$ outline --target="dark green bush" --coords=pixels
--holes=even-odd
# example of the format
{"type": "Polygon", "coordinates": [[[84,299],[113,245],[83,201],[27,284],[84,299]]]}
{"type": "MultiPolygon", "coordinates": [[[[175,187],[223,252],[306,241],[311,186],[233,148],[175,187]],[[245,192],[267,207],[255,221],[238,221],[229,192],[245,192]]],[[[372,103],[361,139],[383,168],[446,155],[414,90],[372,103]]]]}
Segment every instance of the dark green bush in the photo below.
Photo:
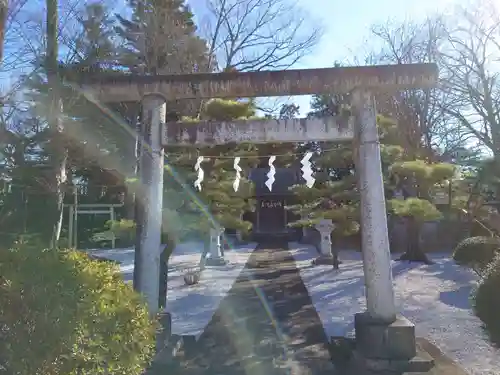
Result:
{"type": "Polygon", "coordinates": [[[8,375],[42,375],[141,374],[153,355],[155,324],[149,317],[147,311],[140,298],[129,285],[124,283],[115,265],[108,262],[92,261],[87,255],[75,251],[41,250],[26,246],[20,246],[9,250],[0,250],[0,364],[8,375]]]}
{"type": "Polygon", "coordinates": [[[491,262],[500,248],[500,239],[496,237],[470,237],[462,241],[457,245],[453,254],[453,258],[457,264],[469,267],[479,273],[491,262]]]}
{"type": "Polygon", "coordinates": [[[488,264],[484,271],[483,276],[478,287],[475,292],[474,299],[474,309],[476,314],[482,321],[485,329],[488,333],[492,342],[499,346],[500,346],[500,300],[499,296],[500,284],[500,254],[497,254],[493,261],[488,264]]]}

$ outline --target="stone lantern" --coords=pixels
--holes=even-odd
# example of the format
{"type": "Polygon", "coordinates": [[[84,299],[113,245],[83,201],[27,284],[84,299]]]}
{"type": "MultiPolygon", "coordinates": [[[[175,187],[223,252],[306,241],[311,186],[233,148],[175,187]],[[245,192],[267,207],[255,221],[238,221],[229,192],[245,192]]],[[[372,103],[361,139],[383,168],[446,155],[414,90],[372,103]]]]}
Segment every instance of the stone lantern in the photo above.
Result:
{"type": "Polygon", "coordinates": [[[332,231],[335,229],[335,225],[333,224],[331,219],[322,219],[315,227],[320,234],[320,256],[314,260],[314,265],[335,265],[335,259],[333,256],[331,249],[332,244],[331,235],[332,231]]]}

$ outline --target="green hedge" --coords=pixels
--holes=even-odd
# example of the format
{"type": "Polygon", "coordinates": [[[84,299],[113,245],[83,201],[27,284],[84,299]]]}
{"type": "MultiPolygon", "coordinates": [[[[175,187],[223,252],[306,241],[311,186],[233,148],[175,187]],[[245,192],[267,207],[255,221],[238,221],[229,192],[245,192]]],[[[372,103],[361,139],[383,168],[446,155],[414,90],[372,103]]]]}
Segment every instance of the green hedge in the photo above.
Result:
{"type": "Polygon", "coordinates": [[[479,285],[475,292],[474,299],[474,309],[477,316],[482,320],[485,329],[488,333],[491,339],[496,345],[500,346],[500,297],[499,293],[500,287],[500,254],[497,254],[495,258],[485,269],[479,285]]]}
{"type": "Polygon", "coordinates": [[[480,274],[484,269],[493,259],[500,248],[500,239],[496,237],[480,237],[472,237],[465,239],[458,244],[455,249],[453,254],[453,258],[456,262],[458,264],[465,266],[470,267],[480,274]]]}
{"type": "Polygon", "coordinates": [[[74,251],[42,250],[25,246],[7,250],[0,250],[0,363],[9,375],[69,375],[120,374],[135,375],[141,374],[152,358],[156,325],[149,317],[146,309],[140,298],[129,285],[124,283],[116,266],[108,262],[93,261],[85,254],[74,251]]]}

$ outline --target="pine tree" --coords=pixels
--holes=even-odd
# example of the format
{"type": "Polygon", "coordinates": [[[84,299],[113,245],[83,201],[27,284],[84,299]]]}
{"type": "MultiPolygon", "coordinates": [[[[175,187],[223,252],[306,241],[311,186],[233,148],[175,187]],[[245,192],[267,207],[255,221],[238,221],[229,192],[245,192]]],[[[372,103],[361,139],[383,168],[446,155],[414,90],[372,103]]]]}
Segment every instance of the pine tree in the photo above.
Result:
{"type": "Polygon", "coordinates": [[[143,74],[167,74],[190,73],[205,70],[208,65],[208,53],[206,42],[196,35],[196,27],[193,19],[194,15],[184,0],[128,0],[128,5],[132,12],[131,18],[127,19],[121,15],[117,16],[119,24],[115,29],[118,35],[126,43],[121,53],[121,61],[130,71],[143,74]]]}
{"type": "Polygon", "coordinates": [[[101,3],[91,3],[85,6],[84,14],[80,22],[83,32],[83,36],[75,41],[75,49],[79,56],[77,64],[84,66],[88,69],[97,68],[103,69],[107,68],[111,68],[115,65],[116,55],[116,47],[113,41],[115,34],[113,29],[115,22],[111,16],[107,7],[101,3]]]}

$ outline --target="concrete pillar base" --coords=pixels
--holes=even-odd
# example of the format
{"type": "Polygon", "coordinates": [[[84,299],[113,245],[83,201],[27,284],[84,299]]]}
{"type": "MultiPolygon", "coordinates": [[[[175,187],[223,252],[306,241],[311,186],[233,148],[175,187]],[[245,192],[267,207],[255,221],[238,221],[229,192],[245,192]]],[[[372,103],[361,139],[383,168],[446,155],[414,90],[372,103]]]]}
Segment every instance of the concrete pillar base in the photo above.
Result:
{"type": "Polygon", "coordinates": [[[406,359],[413,358],[416,354],[416,348],[415,327],[410,321],[401,315],[397,316],[394,322],[384,322],[373,318],[366,312],[355,314],[355,326],[356,348],[366,356],[370,358],[393,359],[406,359]]]}
{"type": "Polygon", "coordinates": [[[410,321],[401,315],[397,316],[395,321],[390,323],[373,319],[367,312],[355,315],[355,324],[356,348],[353,354],[352,361],[356,366],[364,370],[359,373],[378,373],[425,372],[430,370],[435,365],[432,357],[420,354],[417,355],[417,348],[415,334],[415,327],[410,321]]]}
{"type": "Polygon", "coordinates": [[[376,359],[368,358],[363,355],[359,351],[355,350],[352,355],[348,373],[354,375],[396,375],[416,373],[421,374],[427,374],[434,368],[434,359],[426,353],[421,353],[410,359],[405,360],[399,359],[376,359]]]}

